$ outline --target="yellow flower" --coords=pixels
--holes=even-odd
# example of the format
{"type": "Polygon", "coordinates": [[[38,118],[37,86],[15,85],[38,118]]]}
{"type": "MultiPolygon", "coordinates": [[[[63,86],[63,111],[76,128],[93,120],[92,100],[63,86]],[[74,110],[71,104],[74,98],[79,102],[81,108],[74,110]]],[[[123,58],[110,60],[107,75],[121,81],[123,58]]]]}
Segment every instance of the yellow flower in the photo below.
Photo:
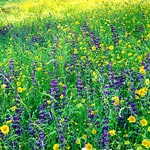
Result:
{"type": "Polygon", "coordinates": [[[61,93],[60,98],[60,99],[64,99],[62,98],[64,97],[61,93]]]}
{"type": "Polygon", "coordinates": [[[139,96],[135,95],[135,99],[138,100],[139,98],[139,96]]]}
{"type": "Polygon", "coordinates": [[[92,46],[92,50],[96,50],[96,46],[92,46]]]}
{"type": "Polygon", "coordinates": [[[74,54],[77,54],[78,52],[77,48],[74,48],[74,54]]]}
{"type": "Polygon", "coordinates": [[[143,119],[141,120],[140,121],[140,122],[142,126],[146,126],[147,124],[147,120],[143,119]]]}
{"type": "Polygon", "coordinates": [[[76,144],[80,144],[80,140],[78,138],[75,142],[76,144]]]}
{"type": "Polygon", "coordinates": [[[124,143],[125,145],[129,145],[130,143],[130,141],[125,141],[124,143]]]}
{"type": "Polygon", "coordinates": [[[70,148],[70,146],[67,146],[67,150],[71,149],[70,148]]]}
{"type": "Polygon", "coordinates": [[[148,128],[148,132],[150,132],[150,125],[148,128]]]}
{"type": "Polygon", "coordinates": [[[3,125],[0,129],[3,134],[8,134],[9,132],[9,126],[5,125],[3,125]]]}
{"type": "Polygon", "coordinates": [[[142,150],[142,146],[138,146],[137,149],[138,150],[142,150]]]}
{"type": "Polygon", "coordinates": [[[143,88],[142,88],[138,90],[136,90],[136,93],[141,96],[144,97],[147,92],[147,88],[145,87],[143,88]]]}
{"type": "Polygon", "coordinates": [[[86,100],[84,99],[83,98],[81,102],[84,103],[85,103],[86,100]]]}
{"type": "Polygon", "coordinates": [[[95,111],[91,111],[91,115],[94,115],[95,113],[95,111]]]}
{"type": "Polygon", "coordinates": [[[63,60],[63,57],[61,56],[58,57],[59,60],[63,60]]]}
{"type": "Polygon", "coordinates": [[[35,59],[38,60],[38,56],[35,56],[35,59]]]}
{"type": "Polygon", "coordinates": [[[140,72],[141,73],[145,75],[146,74],[146,70],[145,69],[141,69],[140,72]]]}
{"type": "Polygon", "coordinates": [[[20,94],[23,90],[23,88],[19,87],[18,86],[17,90],[20,94]]]}
{"type": "Polygon", "coordinates": [[[147,147],[145,148],[149,148],[150,146],[150,141],[146,139],[145,138],[142,142],[142,146],[147,147]]]}
{"type": "Polygon", "coordinates": [[[5,146],[4,146],[3,145],[4,149],[8,148],[5,146]]]}
{"type": "Polygon", "coordinates": [[[109,133],[111,136],[114,136],[116,131],[114,130],[110,130],[109,133]]]}
{"type": "Polygon", "coordinates": [[[5,123],[9,124],[12,123],[13,120],[9,120],[5,123]]]}
{"type": "Polygon", "coordinates": [[[37,71],[41,71],[42,69],[42,67],[38,67],[34,69],[37,71]]]}
{"type": "Polygon", "coordinates": [[[147,24],[147,27],[150,28],[150,24],[147,24]]]}
{"type": "Polygon", "coordinates": [[[139,68],[139,72],[145,75],[146,73],[146,69],[145,71],[144,66],[142,66],[139,68]]]}
{"type": "Polygon", "coordinates": [[[120,101],[120,103],[124,103],[125,102],[122,98],[120,101]]]}
{"type": "Polygon", "coordinates": [[[2,84],[1,87],[3,89],[7,88],[6,87],[6,84],[2,84]]]}
{"type": "Polygon", "coordinates": [[[136,122],[136,118],[134,116],[130,116],[127,120],[131,123],[132,123],[136,122]]]}
{"type": "Polygon", "coordinates": [[[85,134],[81,137],[85,139],[87,138],[87,135],[85,134]]]}
{"type": "Polygon", "coordinates": [[[86,149],[87,150],[92,150],[92,146],[89,142],[88,145],[87,143],[85,147],[86,149]]]}
{"type": "Polygon", "coordinates": [[[75,24],[80,24],[79,21],[76,21],[75,24]]]}
{"type": "Polygon", "coordinates": [[[109,45],[109,50],[113,50],[114,48],[114,46],[112,44],[110,47],[109,45]]]}
{"type": "Polygon", "coordinates": [[[51,102],[50,100],[47,100],[47,103],[48,105],[52,103],[51,102]]]}
{"type": "Polygon", "coordinates": [[[12,109],[10,110],[15,111],[17,107],[15,106],[14,106],[10,108],[12,109]]]}
{"type": "Polygon", "coordinates": [[[79,108],[81,108],[83,106],[82,103],[80,103],[76,106],[79,108]]]}
{"type": "Polygon", "coordinates": [[[142,88],[145,93],[147,92],[147,88],[145,87],[142,88]]]}
{"type": "Polygon", "coordinates": [[[119,104],[119,100],[117,100],[114,102],[114,106],[118,106],[119,104]]]}
{"type": "Polygon", "coordinates": [[[150,84],[150,80],[148,79],[146,79],[145,82],[146,85],[149,85],[150,84]]]}
{"type": "Polygon", "coordinates": [[[59,144],[54,144],[53,149],[54,150],[58,150],[59,148],[59,144]]]}
{"type": "Polygon", "coordinates": [[[132,56],[132,53],[129,53],[128,56],[132,56]]]}
{"type": "Polygon", "coordinates": [[[119,101],[119,97],[117,96],[113,96],[112,99],[113,100],[117,101],[118,99],[119,101]]]}
{"type": "Polygon", "coordinates": [[[96,133],[96,129],[92,129],[92,132],[91,132],[94,136],[96,133]]]}
{"type": "Polygon", "coordinates": [[[21,84],[21,82],[17,82],[17,86],[20,86],[21,84]]]}

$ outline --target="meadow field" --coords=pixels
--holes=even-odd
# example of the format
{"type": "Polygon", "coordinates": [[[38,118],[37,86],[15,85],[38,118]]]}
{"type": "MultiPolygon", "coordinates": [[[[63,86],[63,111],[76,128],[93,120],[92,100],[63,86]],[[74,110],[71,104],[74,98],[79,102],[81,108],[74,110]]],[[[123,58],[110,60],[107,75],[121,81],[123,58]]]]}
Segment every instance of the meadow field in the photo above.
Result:
{"type": "Polygon", "coordinates": [[[0,3],[0,150],[150,150],[150,0],[1,0],[0,3]]]}

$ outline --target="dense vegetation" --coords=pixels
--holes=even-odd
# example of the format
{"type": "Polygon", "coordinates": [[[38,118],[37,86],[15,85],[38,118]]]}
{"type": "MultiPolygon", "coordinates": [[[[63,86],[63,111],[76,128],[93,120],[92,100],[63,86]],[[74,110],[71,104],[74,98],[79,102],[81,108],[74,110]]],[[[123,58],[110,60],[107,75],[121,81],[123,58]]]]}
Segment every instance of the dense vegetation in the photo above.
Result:
{"type": "Polygon", "coordinates": [[[48,1],[44,0],[8,1],[2,0],[0,4],[0,83],[0,149],[15,150],[68,150],[79,150],[83,149],[88,150],[101,150],[105,149],[120,150],[142,150],[150,148],[150,42],[150,2],[139,0],[82,0],[54,0],[48,1]]]}

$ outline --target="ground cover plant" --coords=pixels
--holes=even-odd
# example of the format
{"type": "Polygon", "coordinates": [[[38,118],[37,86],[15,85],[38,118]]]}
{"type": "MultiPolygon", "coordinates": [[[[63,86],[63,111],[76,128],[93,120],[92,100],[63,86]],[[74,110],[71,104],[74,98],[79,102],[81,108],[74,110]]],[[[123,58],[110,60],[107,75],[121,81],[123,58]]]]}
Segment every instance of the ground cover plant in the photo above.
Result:
{"type": "Polygon", "coordinates": [[[0,104],[0,149],[13,150],[100,150],[141,150],[150,149],[150,43],[150,1],[134,0],[51,0],[28,0],[10,1],[2,0],[0,4],[0,104]]]}

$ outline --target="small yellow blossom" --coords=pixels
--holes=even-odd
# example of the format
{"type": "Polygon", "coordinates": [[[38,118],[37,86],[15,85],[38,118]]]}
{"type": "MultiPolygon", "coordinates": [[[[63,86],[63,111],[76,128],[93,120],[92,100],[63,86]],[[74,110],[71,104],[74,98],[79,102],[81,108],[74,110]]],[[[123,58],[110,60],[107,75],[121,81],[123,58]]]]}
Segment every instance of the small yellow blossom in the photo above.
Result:
{"type": "Polygon", "coordinates": [[[24,88],[18,87],[17,90],[19,93],[22,93],[23,89],[24,88]]]}
{"type": "Polygon", "coordinates": [[[113,100],[117,101],[118,99],[119,101],[119,97],[117,96],[113,96],[112,99],[113,100]]]}
{"type": "Polygon", "coordinates": [[[92,150],[93,147],[92,146],[89,142],[88,145],[87,143],[85,147],[86,149],[87,150],[92,150]]]}
{"type": "Polygon", "coordinates": [[[35,56],[35,58],[37,61],[39,57],[37,56],[35,56]]]}
{"type": "Polygon", "coordinates": [[[147,147],[145,148],[150,148],[150,141],[146,139],[145,138],[142,142],[142,146],[147,147]]]}
{"type": "Polygon", "coordinates": [[[140,122],[142,126],[146,126],[147,124],[147,120],[146,119],[142,119],[141,121],[140,119],[140,122]]]}
{"type": "Polygon", "coordinates": [[[75,142],[76,144],[80,144],[80,140],[78,138],[75,142]]]}
{"type": "Polygon", "coordinates": [[[4,134],[8,134],[9,132],[9,126],[5,125],[2,125],[4,126],[0,127],[1,132],[4,134]]]}
{"type": "Polygon", "coordinates": [[[125,145],[129,145],[130,143],[130,141],[125,141],[124,143],[125,145]]]}
{"type": "Polygon", "coordinates": [[[60,97],[60,99],[63,99],[64,95],[61,94],[60,97]]]}
{"type": "Polygon", "coordinates": [[[110,47],[109,45],[109,50],[113,50],[114,48],[114,46],[112,44],[110,47]]]}
{"type": "Polygon", "coordinates": [[[139,68],[139,72],[145,75],[146,73],[146,69],[145,71],[144,66],[142,66],[139,68]]]}
{"type": "Polygon", "coordinates": [[[80,103],[77,105],[79,109],[80,108],[83,106],[82,103],[80,103]]]}
{"type": "Polygon", "coordinates": [[[59,144],[54,144],[53,149],[54,150],[58,150],[59,148],[59,144]]]}
{"type": "Polygon", "coordinates": [[[6,87],[6,84],[2,84],[1,87],[3,89],[7,88],[6,87]]]}
{"type": "Polygon", "coordinates": [[[85,103],[85,99],[81,99],[83,100],[80,102],[85,103]]]}
{"type": "Polygon", "coordinates": [[[63,57],[61,56],[58,57],[59,60],[63,60],[63,57]]]}
{"type": "Polygon", "coordinates": [[[95,103],[94,103],[89,106],[93,107],[95,106],[95,103]]]}
{"type": "Polygon", "coordinates": [[[92,129],[92,132],[91,132],[94,136],[96,133],[96,129],[92,129]]]}
{"type": "Polygon", "coordinates": [[[150,125],[148,128],[148,132],[150,132],[150,125]]]}
{"type": "Polygon", "coordinates": [[[139,98],[139,96],[135,95],[135,99],[138,100],[139,98]]]}
{"type": "Polygon", "coordinates": [[[131,123],[132,123],[136,122],[136,118],[134,116],[130,116],[127,120],[131,123]]]}
{"type": "Polygon", "coordinates": [[[79,21],[76,21],[75,24],[80,24],[79,21]]]}
{"type": "Polygon", "coordinates": [[[109,133],[111,136],[114,136],[116,132],[115,130],[110,130],[109,133]]]}
{"type": "Polygon", "coordinates": [[[67,150],[68,150],[72,147],[69,146],[67,146],[67,150]]]}
{"type": "Polygon", "coordinates": [[[142,146],[138,146],[137,149],[138,150],[142,150],[142,146]]]}
{"type": "Polygon", "coordinates": [[[12,123],[13,120],[9,120],[5,123],[9,124],[12,123]]]}
{"type": "Polygon", "coordinates": [[[92,49],[93,51],[96,50],[96,46],[92,46],[92,49]]]}
{"type": "Polygon", "coordinates": [[[81,137],[85,139],[87,138],[87,135],[85,134],[81,137]]]}
{"type": "Polygon", "coordinates": [[[95,113],[95,111],[91,111],[91,115],[94,115],[95,113]]]}
{"type": "Polygon", "coordinates": [[[124,103],[124,100],[122,99],[121,98],[120,103],[124,103]]]}
{"type": "Polygon", "coordinates": [[[145,82],[146,85],[149,85],[150,84],[150,80],[148,79],[146,79],[145,82]]]}
{"type": "Polygon", "coordinates": [[[12,109],[10,110],[15,111],[17,107],[15,106],[14,106],[10,108],[12,109]]]}
{"type": "Polygon", "coordinates": [[[119,104],[119,100],[117,100],[114,102],[114,106],[118,106],[119,104]]]}
{"type": "Polygon", "coordinates": [[[36,71],[41,71],[43,69],[40,67],[35,68],[36,71]]]}
{"type": "Polygon", "coordinates": [[[21,82],[17,82],[17,86],[20,86],[21,84],[21,82]]]}
{"type": "Polygon", "coordinates": [[[48,105],[52,103],[51,102],[50,100],[47,100],[47,103],[48,105]]]}

